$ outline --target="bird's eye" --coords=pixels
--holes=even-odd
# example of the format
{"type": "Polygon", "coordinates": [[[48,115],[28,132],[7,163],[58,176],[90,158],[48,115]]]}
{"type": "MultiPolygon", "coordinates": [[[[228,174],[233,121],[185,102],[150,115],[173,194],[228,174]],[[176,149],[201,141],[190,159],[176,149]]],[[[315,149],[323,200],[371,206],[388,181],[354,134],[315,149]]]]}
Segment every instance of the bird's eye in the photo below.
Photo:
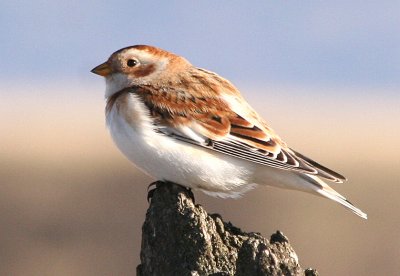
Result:
{"type": "Polygon", "coordinates": [[[133,59],[129,59],[128,61],[127,59],[127,66],[132,67],[136,66],[138,63],[138,61],[133,59]]]}

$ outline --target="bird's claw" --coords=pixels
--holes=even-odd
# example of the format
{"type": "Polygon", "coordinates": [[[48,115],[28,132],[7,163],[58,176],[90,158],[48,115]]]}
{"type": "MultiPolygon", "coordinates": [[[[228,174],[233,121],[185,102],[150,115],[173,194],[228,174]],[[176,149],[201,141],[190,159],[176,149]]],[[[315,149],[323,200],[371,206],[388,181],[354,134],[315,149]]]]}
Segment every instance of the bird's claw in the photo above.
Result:
{"type": "Polygon", "coordinates": [[[147,199],[148,203],[149,203],[153,196],[155,191],[157,188],[160,182],[159,181],[155,181],[157,182],[154,182],[150,184],[149,185],[147,189],[148,193],[147,195],[147,199]],[[154,186],[156,187],[153,187],[154,186]]]}
{"type": "Polygon", "coordinates": [[[149,185],[147,189],[148,191],[147,197],[147,201],[150,202],[154,194],[154,193],[159,186],[163,184],[173,184],[178,185],[184,188],[186,191],[187,196],[195,203],[195,198],[191,188],[187,187],[177,184],[171,182],[167,182],[157,181],[150,184],[149,185]],[[153,187],[154,186],[156,187],[153,187]]]}

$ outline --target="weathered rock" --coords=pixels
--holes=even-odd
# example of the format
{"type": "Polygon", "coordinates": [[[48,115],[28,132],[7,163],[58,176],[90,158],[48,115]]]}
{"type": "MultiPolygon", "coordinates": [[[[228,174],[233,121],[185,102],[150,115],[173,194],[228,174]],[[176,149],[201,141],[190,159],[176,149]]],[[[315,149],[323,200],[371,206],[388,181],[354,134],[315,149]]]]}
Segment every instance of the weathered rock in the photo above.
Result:
{"type": "Polygon", "coordinates": [[[147,212],[142,231],[141,263],[137,268],[137,275],[212,275],[216,276],[231,275],[317,275],[317,271],[310,269],[304,270],[300,267],[298,258],[286,237],[278,230],[269,240],[257,233],[246,233],[229,223],[224,222],[220,216],[216,214],[209,215],[202,206],[194,204],[191,192],[184,187],[175,184],[159,182],[153,193],[150,206],[147,212]]]}

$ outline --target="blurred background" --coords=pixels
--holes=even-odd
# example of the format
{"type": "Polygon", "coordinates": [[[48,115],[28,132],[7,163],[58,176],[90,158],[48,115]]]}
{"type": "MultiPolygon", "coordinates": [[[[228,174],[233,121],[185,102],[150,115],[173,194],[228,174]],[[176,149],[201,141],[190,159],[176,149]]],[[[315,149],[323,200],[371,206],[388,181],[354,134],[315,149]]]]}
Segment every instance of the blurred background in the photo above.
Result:
{"type": "Polygon", "coordinates": [[[400,94],[400,1],[253,1],[167,1],[33,1],[1,0],[0,8],[0,275],[134,275],[139,259],[142,225],[147,207],[147,187],[153,180],[135,169],[112,143],[104,123],[104,81],[89,71],[118,49],[133,44],[155,45],[184,56],[196,65],[214,71],[231,80],[248,100],[291,147],[346,175],[350,181],[333,187],[370,215],[366,222],[333,202],[305,194],[260,186],[239,200],[214,199],[196,191],[196,200],[210,212],[218,212],[227,220],[247,231],[256,231],[268,236],[278,229],[288,236],[298,255],[302,266],[315,268],[323,275],[396,275],[400,266],[400,94]]]}

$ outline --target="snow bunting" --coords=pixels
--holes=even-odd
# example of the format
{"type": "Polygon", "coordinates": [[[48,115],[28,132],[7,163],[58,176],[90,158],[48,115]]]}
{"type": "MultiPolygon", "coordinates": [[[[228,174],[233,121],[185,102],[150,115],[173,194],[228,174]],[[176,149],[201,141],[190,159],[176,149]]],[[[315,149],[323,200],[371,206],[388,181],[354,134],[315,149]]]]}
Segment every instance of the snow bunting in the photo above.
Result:
{"type": "Polygon", "coordinates": [[[252,108],[229,81],[212,72],[195,67],[184,58],[156,47],[141,45],[137,45],[121,49],[112,54],[106,62],[94,68],[92,72],[104,77],[106,81],[106,121],[113,139],[120,150],[139,168],[149,175],[157,179],[172,182],[203,191],[208,194],[223,197],[237,197],[259,184],[303,191],[322,196],[338,202],[359,216],[366,219],[367,215],[330,187],[325,181],[340,183],[346,180],[344,176],[325,167],[288,147],[281,139],[252,108]]]}

